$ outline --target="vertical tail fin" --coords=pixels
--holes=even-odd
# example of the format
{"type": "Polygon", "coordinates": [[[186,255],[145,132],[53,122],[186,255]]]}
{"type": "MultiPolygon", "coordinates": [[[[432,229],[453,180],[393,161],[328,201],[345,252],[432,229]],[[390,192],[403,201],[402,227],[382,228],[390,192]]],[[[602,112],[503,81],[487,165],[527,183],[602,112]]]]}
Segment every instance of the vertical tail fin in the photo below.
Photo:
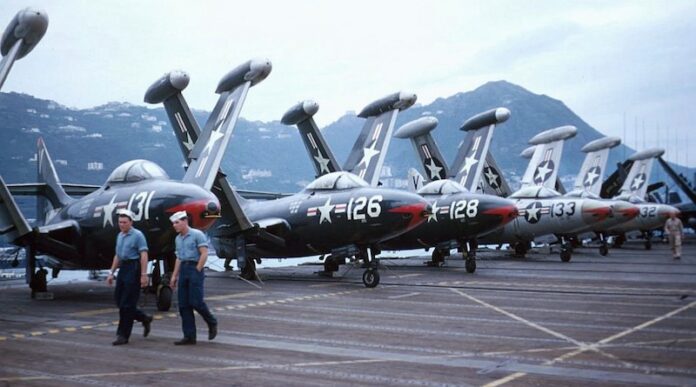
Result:
{"type": "Polygon", "coordinates": [[[647,192],[648,185],[652,169],[653,161],[664,154],[664,149],[658,148],[652,148],[637,152],[628,158],[634,162],[628,173],[623,185],[620,190],[620,194],[629,194],[644,198],[647,192]]]}
{"type": "Polygon", "coordinates": [[[182,181],[198,185],[209,190],[212,186],[217,175],[223,156],[228,144],[249,88],[267,77],[271,70],[271,63],[267,60],[251,60],[229,72],[219,83],[216,92],[220,94],[219,100],[189,155],[192,160],[188,169],[182,181]]]}
{"type": "MultiPolygon", "coordinates": [[[[420,158],[425,173],[427,177],[428,181],[440,180],[446,178],[448,174],[448,168],[438,146],[430,132],[439,124],[437,118],[430,116],[426,116],[409,122],[403,125],[394,133],[394,137],[401,138],[410,138],[416,152],[420,158]]],[[[421,175],[421,182],[423,178],[421,175]]],[[[409,170],[409,176],[411,175],[409,170]]]]}
{"type": "Polygon", "coordinates": [[[37,142],[37,159],[38,183],[44,183],[43,194],[37,197],[37,224],[42,225],[50,218],[50,214],[52,210],[64,207],[73,200],[64,190],[58,178],[54,165],[42,138],[39,138],[37,142]]]}
{"type": "Polygon", "coordinates": [[[574,184],[574,189],[582,189],[595,194],[599,196],[608,158],[610,149],[617,146],[621,143],[621,139],[617,137],[605,137],[590,142],[583,147],[581,151],[587,153],[574,184]]]}
{"type": "Polygon", "coordinates": [[[483,168],[480,188],[483,193],[504,197],[509,196],[512,192],[505,178],[492,155],[489,151],[486,155],[485,162],[483,168]]]}
{"type": "Polygon", "coordinates": [[[409,168],[408,173],[408,182],[409,190],[413,192],[417,192],[423,187],[424,181],[423,177],[417,170],[413,168],[409,168]]]}
{"type": "Polygon", "coordinates": [[[349,171],[363,178],[372,186],[378,185],[381,170],[391,138],[398,112],[406,109],[414,104],[417,97],[413,94],[399,92],[373,102],[367,106],[359,113],[358,117],[367,119],[359,136],[344,166],[344,170],[349,171]]]}
{"type": "Polygon", "coordinates": [[[299,131],[306,149],[313,163],[317,177],[333,172],[340,171],[341,167],[337,162],[331,150],[315,122],[313,116],[318,111],[319,105],[315,102],[310,100],[306,100],[295,105],[286,112],[281,119],[281,123],[287,125],[296,125],[299,131]]]}
{"type": "Polygon", "coordinates": [[[144,101],[151,104],[163,103],[170,122],[173,128],[182,151],[187,161],[191,161],[189,155],[195,144],[200,133],[200,128],[191,111],[186,101],[181,93],[187,86],[190,80],[189,75],[182,71],[176,70],[166,74],[150,86],[145,94],[144,101]]]}
{"type": "Polygon", "coordinates": [[[475,192],[480,183],[480,178],[484,167],[481,161],[488,153],[493,133],[497,124],[507,121],[511,114],[509,110],[505,108],[496,108],[478,114],[470,118],[464,123],[460,129],[467,132],[465,139],[460,145],[457,155],[450,169],[450,176],[471,192],[475,192]]]}
{"type": "Polygon", "coordinates": [[[553,189],[555,188],[564,141],[575,136],[578,130],[573,126],[563,126],[542,132],[532,138],[529,143],[537,146],[525,172],[522,179],[522,187],[534,185],[544,186],[553,189]]]}

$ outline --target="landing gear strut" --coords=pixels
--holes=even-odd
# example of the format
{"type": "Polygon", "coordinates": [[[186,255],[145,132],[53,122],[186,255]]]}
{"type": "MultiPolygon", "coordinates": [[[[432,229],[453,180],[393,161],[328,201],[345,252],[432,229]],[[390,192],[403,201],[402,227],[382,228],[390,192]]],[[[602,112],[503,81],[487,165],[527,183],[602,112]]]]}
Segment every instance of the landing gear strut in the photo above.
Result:
{"type": "Polygon", "coordinates": [[[375,252],[371,249],[364,249],[361,254],[366,263],[367,267],[363,274],[362,279],[364,285],[368,288],[373,288],[377,286],[380,281],[380,277],[378,269],[379,264],[378,260],[375,256],[375,252]]]}
{"type": "Polygon", "coordinates": [[[599,248],[599,252],[601,256],[607,256],[609,251],[608,243],[606,238],[604,234],[603,233],[599,233],[600,244],[599,248]]]}
{"type": "Polygon", "coordinates": [[[652,246],[652,232],[650,231],[646,231],[645,233],[644,231],[645,245],[644,243],[645,249],[646,250],[651,250],[652,246]]]}
{"type": "Polygon", "coordinates": [[[27,261],[26,270],[26,280],[30,286],[32,299],[36,298],[37,293],[47,293],[47,277],[48,271],[43,268],[36,270],[36,256],[32,247],[28,246],[26,249],[26,257],[27,261]]]}
{"type": "Polygon", "coordinates": [[[560,260],[564,262],[568,262],[571,260],[572,254],[572,244],[564,239],[562,237],[561,241],[560,260]]]}

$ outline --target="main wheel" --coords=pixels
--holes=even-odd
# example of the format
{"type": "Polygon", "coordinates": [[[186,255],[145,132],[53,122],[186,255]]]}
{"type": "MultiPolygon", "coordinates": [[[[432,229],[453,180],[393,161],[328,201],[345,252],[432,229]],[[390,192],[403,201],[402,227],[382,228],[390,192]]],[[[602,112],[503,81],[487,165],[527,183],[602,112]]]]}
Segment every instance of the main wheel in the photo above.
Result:
{"type": "Polygon", "coordinates": [[[476,269],[476,260],[471,258],[467,258],[465,262],[465,267],[467,272],[470,273],[474,273],[476,269]]]}
{"type": "Polygon", "coordinates": [[[602,244],[599,248],[599,252],[601,256],[607,256],[609,251],[609,249],[607,245],[606,244],[602,244]]]}
{"type": "Polygon", "coordinates": [[[364,285],[368,288],[372,288],[376,287],[379,283],[380,281],[380,277],[379,272],[375,269],[371,269],[371,268],[364,271],[362,278],[364,285]]]}
{"type": "Polygon", "coordinates": [[[445,259],[444,255],[440,249],[435,248],[433,251],[431,260],[432,264],[432,266],[434,266],[438,267],[443,265],[445,260],[445,259]]]}
{"type": "Polygon", "coordinates": [[[162,285],[158,289],[156,300],[157,311],[169,311],[172,301],[172,296],[173,292],[170,286],[162,285]]]}
{"type": "Polygon", "coordinates": [[[247,280],[255,280],[257,279],[256,272],[256,263],[254,259],[252,258],[247,258],[246,261],[245,265],[241,272],[240,276],[243,278],[247,280]]]}
{"type": "Polygon", "coordinates": [[[521,242],[517,242],[514,246],[515,254],[516,255],[523,258],[528,250],[526,244],[525,244],[521,242]]]}
{"type": "Polygon", "coordinates": [[[652,243],[650,239],[647,239],[645,242],[645,250],[651,250],[652,246],[652,243]]]}
{"type": "Polygon", "coordinates": [[[560,257],[563,262],[568,262],[571,260],[572,254],[570,250],[565,248],[562,248],[560,253],[560,257]]]}

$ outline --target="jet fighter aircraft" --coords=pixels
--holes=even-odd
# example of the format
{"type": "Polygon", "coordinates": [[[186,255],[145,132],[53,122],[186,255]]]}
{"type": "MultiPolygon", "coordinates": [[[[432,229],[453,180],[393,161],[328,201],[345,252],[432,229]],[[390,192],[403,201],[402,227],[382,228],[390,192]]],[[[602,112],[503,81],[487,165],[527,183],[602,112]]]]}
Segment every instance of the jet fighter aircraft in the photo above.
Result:
{"type": "MultiPolygon", "coordinates": [[[[564,140],[575,136],[577,129],[571,125],[548,130],[533,137],[529,142],[536,147],[522,180],[522,188],[507,198],[515,200],[520,215],[513,221],[501,228],[480,238],[480,242],[492,244],[508,243],[515,247],[516,254],[523,256],[537,237],[554,235],[560,239],[561,245],[560,257],[565,263],[572,258],[572,250],[568,237],[578,230],[607,217],[611,211],[609,205],[593,199],[563,197],[554,189],[557,179],[564,140]]],[[[502,176],[490,168],[494,161],[484,166],[484,178],[479,182],[489,186],[483,191],[502,192],[502,176]],[[486,176],[486,167],[491,176],[486,176]]],[[[477,161],[483,159],[483,154],[472,158],[477,161]]],[[[489,152],[486,156],[487,161],[493,159],[489,152]]],[[[475,154],[472,147],[470,153],[475,154]]]]}
{"type": "Polygon", "coordinates": [[[663,226],[670,213],[679,212],[675,207],[665,204],[647,202],[645,199],[654,159],[664,154],[664,149],[658,148],[652,148],[634,153],[628,160],[632,162],[631,167],[616,199],[630,202],[639,208],[639,214],[631,220],[609,229],[609,233],[616,236],[615,245],[620,246],[626,239],[626,232],[640,231],[645,239],[645,249],[651,249],[651,236],[652,230],[663,226]]]}
{"type": "MultiPolygon", "coordinates": [[[[330,254],[335,257],[347,257],[358,256],[366,261],[368,267],[363,274],[363,284],[368,287],[376,287],[380,279],[375,257],[379,250],[376,246],[381,242],[414,228],[425,220],[429,212],[429,203],[414,194],[388,189],[370,187],[360,176],[346,172],[332,172],[319,177],[299,193],[275,200],[257,202],[245,200],[238,196],[220,171],[213,190],[224,206],[232,209],[232,215],[225,215],[209,233],[219,257],[237,258],[242,270],[242,277],[255,278],[255,262],[263,257],[298,257],[319,254],[330,254]]],[[[198,136],[199,129],[183,98],[180,72],[170,72],[154,83],[146,92],[145,101],[149,103],[163,103],[181,143],[189,139],[195,144],[190,153],[187,146],[182,146],[185,158],[191,162],[189,169],[195,168],[198,155],[196,151],[202,138],[198,136]]],[[[415,99],[409,95],[404,99],[400,98],[377,101],[367,106],[362,113],[375,128],[384,128],[384,119],[390,121],[394,118],[385,114],[412,104],[415,99]]],[[[377,153],[367,153],[355,163],[362,176],[370,174],[371,160],[377,153]]],[[[374,141],[378,136],[367,141],[374,141]]]]}
{"type": "MultiPolygon", "coordinates": [[[[427,222],[408,232],[380,244],[383,249],[398,250],[435,247],[432,260],[429,264],[440,266],[453,247],[465,252],[466,270],[471,273],[476,270],[475,251],[475,236],[501,226],[515,217],[517,211],[512,202],[492,196],[473,194],[454,181],[445,180],[431,183],[417,192],[431,203],[433,210],[427,222]]],[[[303,101],[292,107],[284,116],[281,122],[289,125],[296,124],[303,137],[310,140],[305,142],[306,148],[311,158],[317,143],[325,154],[333,155],[312,117],[318,111],[318,105],[312,101],[303,101]]],[[[412,138],[421,157],[429,159],[423,163],[431,172],[441,172],[446,169],[439,154],[431,157],[428,148],[428,143],[432,138],[429,133],[437,124],[437,119],[433,117],[425,117],[406,124],[397,130],[395,137],[412,138]]],[[[490,113],[480,125],[493,125],[505,121],[510,115],[506,108],[490,113]]],[[[358,158],[353,155],[360,151],[363,138],[369,137],[370,132],[363,130],[357,141],[349,160],[358,158]]],[[[375,185],[383,162],[383,157],[372,171],[370,177],[375,185]]],[[[388,141],[384,141],[382,146],[371,146],[384,157],[388,149],[388,141]]],[[[326,258],[325,269],[332,270],[331,257],[326,258]]],[[[482,144],[482,149],[487,149],[487,144],[482,144]]],[[[470,174],[480,174],[480,169],[470,174]]],[[[331,168],[339,168],[337,164],[331,168]]],[[[441,177],[447,176],[444,172],[441,177]]]]}
{"type": "Polygon", "coordinates": [[[636,217],[639,212],[638,207],[628,202],[620,200],[603,199],[599,196],[610,149],[619,145],[622,141],[616,137],[604,137],[587,143],[580,151],[587,153],[585,159],[576,178],[573,191],[563,195],[567,197],[590,198],[603,201],[611,205],[612,211],[607,218],[591,225],[581,231],[578,231],[578,235],[588,232],[592,232],[598,236],[600,242],[599,253],[605,257],[608,253],[608,245],[607,238],[609,234],[608,230],[613,227],[626,222],[636,217]]]}
{"type": "Polygon", "coordinates": [[[0,41],[0,52],[4,58],[0,62],[0,90],[15,61],[24,57],[35,47],[44,35],[47,29],[48,23],[48,15],[43,11],[30,8],[25,8],[17,13],[8,25],[5,30],[0,41]]]}
{"type": "MultiPolygon", "coordinates": [[[[58,178],[43,141],[39,139],[37,157],[40,181],[33,185],[8,186],[0,176],[0,232],[8,236],[11,242],[27,249],[27,277],[34,291],[45,290],[46,283],[44,270],[36,271],[36,254],[43,253],[52,257],[47,264],[57,270],[64,269],[107,269],[112,261],[118,227],[114,216],[116,209],[127,208],[135,213],[134,226],[144,232],[148,241],[150,258],[165,259],[165,271],[173,269],[175,235],[168,218],[173,212],[186,211],[194,227],[207,230],[220,215],[221,206],[216,196],[210,192],[222,158],[248,88],[264,79],[272,69],[269,61],[254,66],[240,66],[225,76],[219,83],[220,103],[193,150],[198,156],[181,181],[171,181],[161,168],[149,161],[133,160],[125,163],[115,169],[102,187],[84,197],[77,199],[70,197],[58,178]],[[33,186],[35,194],[39,194],[38,223],[32,228],[20,211],[11,193],[12,187],[23,193],[30,193],[33,186]]],[[[167,309],[172,289],[165,288],[158,298],[161,309],[167,309]]],[[[65,185],[67,189],[81,193],[92,187],[65,185]]]]}

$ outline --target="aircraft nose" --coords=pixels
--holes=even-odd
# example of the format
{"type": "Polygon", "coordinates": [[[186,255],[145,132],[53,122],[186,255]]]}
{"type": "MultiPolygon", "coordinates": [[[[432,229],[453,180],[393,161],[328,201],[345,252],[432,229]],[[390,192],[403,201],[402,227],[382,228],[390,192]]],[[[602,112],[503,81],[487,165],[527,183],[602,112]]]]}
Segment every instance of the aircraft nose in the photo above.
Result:
{"type": "Polygon", "coordinates": [[[503,225],[508,223],[516,218],[519,214],[518,207],[511,202],[506,200],[505,202],[495,206],[483,211],[483,214],[488,215],[498,216],[500,220],[499,225],[503,225]]]}
{"type": "Polygon", "coordinates": [[[168,209],[167,212],[172,214],[179,211],[186,211],[191,226],[198,229],[205,230],[211,227],[216,220],[221,217],[221,207],[218,198],[210,192],[201,189],[200,191],[190,196],[189,200],[185,200],[182,204],[176,206],[168,209]]]}
{"type": "Polygon", "coordinates": [[[628,220],[632,219],[639,215],[639,211],[640,211],[638,207],[632,204],[627,202],[619,201],[614,204],[614,212],[613,210],[614,215],[623,219],[628,220]]]}
{"type": "Polygon", "coordinates": [[[675,207],[668,205],[660,205],[658,209],[658,214],[659,218],[663,220],[667,220],[667,218],[669,218],[671,213],[676,213],[677,217],[678,216],[680,215],[680,211],[675,207]]]}
{"type": "Polygon", "coordinates": [[[414,197],[410,200],[404,200],[404,204],[394,207],[389,210],[390,213],[401,214],[408,222],[406,226],[406,230],[412,229],[424,222],[432,212],[432,207],[427,201],[419,196],[411,195],[414,197]]]}
{"type": "Polygon", "coordinates": [[[587,200],[583,203],[582,210],[582,214],[583,220],[587,223],[591,223],[603,220],[612,215],[612,208],[609,203],[593,200],[587,200]]]}

